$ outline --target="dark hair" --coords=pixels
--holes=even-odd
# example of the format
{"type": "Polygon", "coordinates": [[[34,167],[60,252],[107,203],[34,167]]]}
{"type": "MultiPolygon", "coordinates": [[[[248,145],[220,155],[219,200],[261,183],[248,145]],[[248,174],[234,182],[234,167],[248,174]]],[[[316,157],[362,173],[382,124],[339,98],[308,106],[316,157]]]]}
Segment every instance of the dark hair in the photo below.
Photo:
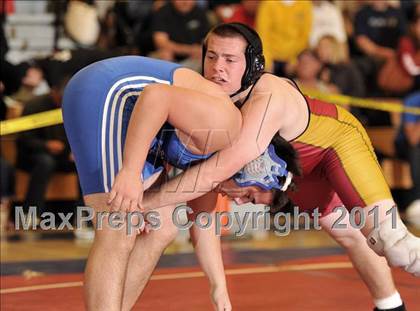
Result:
{"type": "MultiPolygon", "coordinates": [[[[277,133],[276,133],[271,142],[274,147],[276,154],[284,160],[287,164],[287,170],[291,172],[295,176],[301,176],[302,173],[297,153],[291,144],[277,133]]],[[[273,189],[274,197],[270,209],[271,212],[274,213],[284,208],[289,204],[291,204],[286,192],[277,189],[273,189]]],[[[296,184],[292,181],[288,188],[293,191],[297,190],[296,184]]],[[[285,181],[286,177],[281,177],[279,181],[282,183],[285,181]]]]}
{"type": "Polygon", "coordinates": [[[321,61],[317,53],[314,51],[310,49],[306,49],[304,50],[298,54],[297,59],[300,60],[301,60],[302,57],[306,55],[309,55],[316,59],[317,61],[321,62],[321,61]]]}
{"type": "Polygon", "coordinates": [[[261,39],[256,31],[250,27],[244,24],[234,22],[236,23],[226,23],[215,26],[208,34],[203,43],[202,61],[203,73],[204,71],[204,61],[207,49],[207,43],[208,37],[212,34],[222,37],[227,37],[231,38],[238,37],[245,39],[248,44],[245,51],[246,67],[244,74],[241,81],[241,88],[233,94],[230,95],[233,96],[246,89],[257,81],[264,72],[265,65],[265,61],[261,39]]]}

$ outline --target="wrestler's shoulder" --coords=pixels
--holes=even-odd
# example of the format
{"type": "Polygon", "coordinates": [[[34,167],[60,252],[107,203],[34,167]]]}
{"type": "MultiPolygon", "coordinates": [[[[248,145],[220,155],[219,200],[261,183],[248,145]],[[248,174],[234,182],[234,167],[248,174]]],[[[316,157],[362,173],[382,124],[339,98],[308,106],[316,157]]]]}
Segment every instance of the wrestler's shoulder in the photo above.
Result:
{"type": "Polygon", "coordinates": [[[259,91],[268,91],[275,92],[273,91],[280,92],[286,92],[290,89],[291,85],[286,79],[279,77],[269,73],[265,73],[260,77],[259,81],[255,84],[255,89],[259,91]]]}

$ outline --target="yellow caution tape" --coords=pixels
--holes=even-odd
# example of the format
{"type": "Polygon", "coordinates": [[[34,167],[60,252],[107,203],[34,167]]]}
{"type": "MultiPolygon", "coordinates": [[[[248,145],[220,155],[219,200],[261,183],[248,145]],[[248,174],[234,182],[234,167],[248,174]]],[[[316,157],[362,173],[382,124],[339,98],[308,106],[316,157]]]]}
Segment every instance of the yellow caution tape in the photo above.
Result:
{"type": "Polygon", "coordinates": [[[326,93],[310,90],[307,91],[303,90],[303,92],[311,97],[324,101],[332,103],[339,105],[348,105],[358,107],[391,112],[403,112],[412,114],[416,115],[420,115],[420,107],[406,107],[402,105],[400,101],[391,101],[393,100],[385,101],[381,101],[369,99],[359,98],[347,96],[339,94],[334,94],[326,93]]]}
{"type": "MultiPolygon", "coordinates": [[[[318,92],[311,90],[304,91],[304,93],[314,98],[340,105],[347,105],[378,110],[393,112],[403,112],[416,115],[420,115],[420,108],[416,107],[404,107],[400,102],[394,101],[381,101],[381,102],[369,99],[358,98],[337,94],[333,94],[318,92]]],[[[0,122],[0,132],[1,136],[28,130],[54,125],[63,123],[61,109],[57,109],[49,111],[30,115],[0,122]]]]}
{"type": "Polygon", "coordinates": [[[0,122],[0,132],[1,136],[19,132],[49,126],[59,124],[63,122],[61,110],[60,108],[49,111],[38,113],[18,118],[8,120],[0,122]]]}

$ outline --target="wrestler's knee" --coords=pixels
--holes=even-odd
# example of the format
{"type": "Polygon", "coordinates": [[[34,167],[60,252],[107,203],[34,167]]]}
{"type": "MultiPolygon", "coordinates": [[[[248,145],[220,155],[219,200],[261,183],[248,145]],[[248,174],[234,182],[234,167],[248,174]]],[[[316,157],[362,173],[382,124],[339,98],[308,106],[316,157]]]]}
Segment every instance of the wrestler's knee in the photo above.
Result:
{"type": "Polygon", "coordinates": [[[340,244],[343,248],[347,249],[351,249],[358,246],[363,245],[365,245],[365,239],[361,232],[359,230],[347,228],[348,229],[332,229],[330,232],[331,236],[336,240],[336,242],[340,244]]]}
{"type": "Polygon", "coordinates": [[[365,245],[365,239],[361,231],[353,227],[349,220],[348,214],[344,214],[344,218],[336,218],[340,215],[337,213],[332,213],[325,217],[322,217],[320,223],[323,229],[327,231],[331,237],[345,249],[350,249],[361,245],[365,245]],[[340,219],[340,226],[337,226],[337,220],[340,219]]]}
{"type": "Polygon", "coordinates": [[[155,231],[154,233],[158,238],[157,240],[165,246],[171,243],[176,237],[178,233],[178,228],[173,224],[166,224],[160,228],[155,231]]]}
{"type": "Polygon", "coordinates": [[[159,216],[161,220],[160,224],[152,233],[158,237],[157,240],[165,245],[171,243],[176,237],[178,233],[178,228],[175,224],[173,217],[173,209],[176,207],[166,207],[159,210],[159,216]]]}
{"type": "Polygon", "coordinates": [[[106,248],[110,248],[112,251],[125,252],[130,252],[134,247],[137,235],[136,233],[127,234],[126,230],[122,229],[120,230],[114,230],[116,231],[106,230],[102,231],[100,230],[96,230],[95,235],[94,243],[97,245],[101,245],[106,248]]]}
{"type": "MultiPolygon", "coordinates": [[[[102,225],[96,223],[95,228],[95,232],[94,245],[98,246],[111,249],[112,251],[125,252],[130,252],[134,247],[138,231],[132,228],[128,230],[127,222],[122,222],[117,226],[111,226],[107,223],[102,225]]],[[[104,223],[107,219],[106,217],[104,223]]]]}

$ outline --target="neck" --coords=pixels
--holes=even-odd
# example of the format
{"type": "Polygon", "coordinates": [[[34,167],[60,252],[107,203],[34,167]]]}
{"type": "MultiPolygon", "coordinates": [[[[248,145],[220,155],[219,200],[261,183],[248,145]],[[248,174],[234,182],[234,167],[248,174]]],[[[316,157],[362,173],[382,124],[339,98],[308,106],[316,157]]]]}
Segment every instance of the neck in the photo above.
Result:
{"type": "Polygon", "coordinates": [[[231,98],[231,99],[234,103],[239,102],[242,104],[244,100],[245,100],[249,93],[252,87],[252,85],[245,90],[237,94],[232,97],[231,98]]]}

